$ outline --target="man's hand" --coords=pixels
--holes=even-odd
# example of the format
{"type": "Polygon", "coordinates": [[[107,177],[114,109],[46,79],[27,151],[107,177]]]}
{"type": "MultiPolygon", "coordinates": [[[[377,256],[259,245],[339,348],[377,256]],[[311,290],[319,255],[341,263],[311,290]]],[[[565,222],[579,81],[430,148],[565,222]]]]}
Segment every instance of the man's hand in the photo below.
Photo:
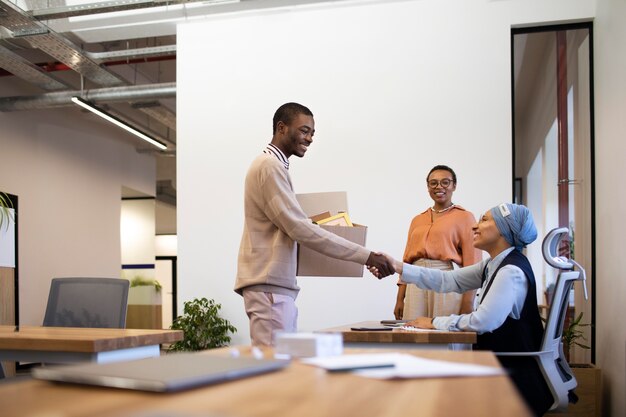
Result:
{"type": "Polygon", "coordinates": [[[403,262],[395,259],[391,256],[387,254],[379,252],[371,252],[370,256],[368,259],[367,267],[370,272],[379,279],[385,277],[389,274],[384,274],[379,268],[376,264],[369,264],[370,259],[372,259],[372,256],[383,256],[386,260],[386,264],[390,267],[392,272],[390,274],[392,274],[396,272],[401,275],[403,268],[403,262]]]}
{"type": "Polygon", "coordinates": [[[379,279],[394,274],[395,270],[393,264],[386,256],[381,253],[377,252],[371,252],[367,260],[366,265],[371,272],[379,279]]]}

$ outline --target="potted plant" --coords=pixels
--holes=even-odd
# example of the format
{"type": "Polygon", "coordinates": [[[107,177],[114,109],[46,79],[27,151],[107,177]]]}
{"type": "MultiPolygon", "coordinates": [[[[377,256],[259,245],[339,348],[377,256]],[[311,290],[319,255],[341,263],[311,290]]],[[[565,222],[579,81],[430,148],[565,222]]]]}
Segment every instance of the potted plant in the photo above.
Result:
{"type": "Polygon", "coordinates": [[[226,346],[231,340],[229,333],[234,333],[238,330],[227,320],[219,316],[219,312],[221,305],[205,298],[197,299],[184,303],[184,314],[176,318],[170,328],[177,330],[183,330],[184,334],[183,340],[176,342],[169,347],[168,351],[172,352],[179,351],[196,351],[226,346]]]}
{"type": "Polygon", "coordinates": [[[161,284],[155,279],[151,279],[145,278],[142,276],[136,276],[131,280],[130,285],[131,288],[135,287],[146,286],[150,286],[154,287],[156,292],[160,292],[162,288],[161,284]]]}
{"type": "Polygon", "coordinates": [[[162,299],[161,292],[162,286],[157,280],[137,275],[130,280],[130,285],[128,297],[128,305],[126,325],[128,328],[147,329],[161,329],[163,325],[162,322],[162,299]]]}
{"type": "Polygon", "coordinates": [[[129,300],[128,304],[151,305],[159,305],[162,303],[160,294],[162,287],[160,283],[155,279],[149,279],[139,275],[130,280],[129,300]]]}

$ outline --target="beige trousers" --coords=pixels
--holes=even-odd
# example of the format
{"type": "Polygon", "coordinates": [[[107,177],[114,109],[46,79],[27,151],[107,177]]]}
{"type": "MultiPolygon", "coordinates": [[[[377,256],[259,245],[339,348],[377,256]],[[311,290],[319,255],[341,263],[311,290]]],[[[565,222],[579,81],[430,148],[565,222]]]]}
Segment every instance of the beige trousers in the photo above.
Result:
{"type": "MultiPolygon", "coordinates": [[[[413,284],[407,284],[404,303],[403,319],[408,320],[412,320],[418,317],[430,317],[447,316],[460,313],[462,294],[454,293],[439,293],[432,291],[419,288],[413,284]]],[[[444,270],[453,270],[453,262],[425,259],[419,259],[412,264],[419,266],[435,269],[444,270]]]]}
{"type": "Polygon", "coordinates": [[[273,346],[276,332],[297,332],[297,326],[298,310],[292,297],[285,295],[273,293],[244,290],[243,295],[245,308],[250,322],[250,334],[252,346],[273,346]]]}

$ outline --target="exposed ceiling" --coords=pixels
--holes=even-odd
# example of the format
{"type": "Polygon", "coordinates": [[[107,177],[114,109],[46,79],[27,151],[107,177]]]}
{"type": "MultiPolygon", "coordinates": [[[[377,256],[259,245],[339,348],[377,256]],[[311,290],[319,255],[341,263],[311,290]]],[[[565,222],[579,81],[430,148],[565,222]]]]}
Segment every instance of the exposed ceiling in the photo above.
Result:
{"type": "MultiPolygon", "coordinates": [[[[92,29],[88,40],[72,30],[73,19],[85,29],[89,27],[82,20],[101,14],[105,10],[124,9],[140,3],[145,7],[156,2],[119,1],[81,5],[67,5],[62,1],[52,2],[30,1],[15,4],[5,0],[0,0],[0,86],[10,84],[11,88],[0,88],[0,112],[25,111],[57,107],[76,107],[71,101],[72,96],[81,96],[118,118],[166,144],[168,149],[164,152],[129,134],[124,137],[140,152],[155,153],[157,163],[157,233],[176,233],[176,101],[176,50],[175,25],[169,33],[162,31],[160,36],[130,36],[120,29],[116,39],[103,27],[101,37],[92,29]]],[[[138,192],[124,188],[122,197],[137,197],[138,192]]],[[[86,111],[85,117],[98,118],[86,111]]]]}
{"type": "MultiPolygon", "coordinates": [[[[175,209],[176,201],[176,36],[176,23],[215,14],[274,8],[290,8],[294,6],[315,3],[337,3],[345,0],[121,0],[95,2],[91,0],[0,0],[0,85],[11,84],[11,94],[7,95],[4,88],[0,90],[0,111],[5,112],[76,106],[70,101],[72,96],[78,95],[167,145],[167,150],[161,151],[140,139],[127,135],[139,152],[149,152],[157,155],[157,200],[175,209]]],[[[124,190],[131,197],[133,190],[124,190]]]]}

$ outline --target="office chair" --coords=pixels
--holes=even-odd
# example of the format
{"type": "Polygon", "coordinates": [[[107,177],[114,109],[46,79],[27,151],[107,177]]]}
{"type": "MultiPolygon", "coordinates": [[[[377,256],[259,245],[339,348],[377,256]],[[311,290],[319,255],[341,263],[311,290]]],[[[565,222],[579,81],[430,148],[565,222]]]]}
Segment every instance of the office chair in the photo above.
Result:
{"type": "Polygon", "coordinates": [[[569,236],[569,228],[557,228],[550,231],[543,240],[542,247],[543,257],[549,265],[560,270],[557,280],[553,297],[545,328],[540,351],[536,352],[494,352],[498,356],[522,356],[531,357],[535,359],[552,394],[554,401],[550,410],[567,408],[571,398],[577,398],[573,392],[577,386],[577,382],[564,356],[562,338],[564,322],[568,309],[570,291],[575,281],[582,281],[585,299],[587,299],[586,278],[584,269],[573,260],[558,255],[558,249],[561,241],[565,236],[569,236]]]}
{"type": "Polygon", "coordinates": [[[52,281],[46,310],[43,325],[54,327],[81,327],[104,328],[125,328],[129,286],[129,281],[125,279],[105,278],[54,278],[52,281]]]}

